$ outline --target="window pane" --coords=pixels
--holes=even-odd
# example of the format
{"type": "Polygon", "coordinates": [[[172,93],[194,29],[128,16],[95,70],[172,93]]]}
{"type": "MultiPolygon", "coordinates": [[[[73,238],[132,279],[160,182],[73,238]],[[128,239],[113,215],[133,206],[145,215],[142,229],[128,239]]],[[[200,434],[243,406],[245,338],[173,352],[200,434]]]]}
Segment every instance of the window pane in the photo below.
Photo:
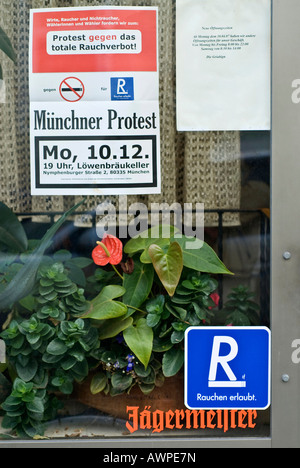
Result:
{"type": "Polygon", "coordinates": [[[4,83],[1,88],[0,209],[0,291],[2,338],[6,344],[7,364],[1,364],[2,430],[21,439],[39,434],[53,438],[162,437],[248,437],[269,436],[270,411],[243,413],[223,411],[193,413],[184,406],[184,331],[189,326],[270,326],[270,132],[176,132],[175,47],[175,14],[173,0],[145,0],[142,6],[158,6],[162,194],[120,197],[89,196],[63,224],[55,224],[63,214],[82,201],[81,196],[31,196],[30,180],[29,115],[29,8],[125,6],[141,6],[137,0],[90,1],[2,0],[0,7],[1,26],[6,33],[16,54],[15,64],[8,55],[0,55],[4,83]],[[120,237],[124,246],[138,233],[151,225],[157,211],[162,211],[159,219],[165,222],[167,215],[187,235],[197,228],[196,204],[204,204],[204,247],[210,268],[189,268],[192,263],[186,262],[180,270],[181,243],[171,233],[168,239],[159,240],[157,249],[148,249],[154,242],[128,245],[120,265],[120,244],[114,239],[106,244],[111,260],[116,254],[116,264],[100,265],[107,252],[100,244],[95,258],[91,255],[104,234],[103,225],[116,220],[116,237],[120,237]],[[169,276],[164,273],[165,259],[171,262],[172,272],[169,276]],[[104,218],[105,208],[111,207],[112,218],[104,218]]]}

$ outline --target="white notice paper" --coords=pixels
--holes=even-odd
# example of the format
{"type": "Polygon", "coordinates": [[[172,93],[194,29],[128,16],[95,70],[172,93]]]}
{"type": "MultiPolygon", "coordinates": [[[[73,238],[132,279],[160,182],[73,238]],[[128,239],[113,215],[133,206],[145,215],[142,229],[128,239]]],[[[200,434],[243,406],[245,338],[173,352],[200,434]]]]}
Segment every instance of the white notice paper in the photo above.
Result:
{"type": "Polygon", "coordinates": [[[177,127],[179,131],[256,130],[270,130],[270,43],[271,0],[176,0],[177,4],[177,127]]]}

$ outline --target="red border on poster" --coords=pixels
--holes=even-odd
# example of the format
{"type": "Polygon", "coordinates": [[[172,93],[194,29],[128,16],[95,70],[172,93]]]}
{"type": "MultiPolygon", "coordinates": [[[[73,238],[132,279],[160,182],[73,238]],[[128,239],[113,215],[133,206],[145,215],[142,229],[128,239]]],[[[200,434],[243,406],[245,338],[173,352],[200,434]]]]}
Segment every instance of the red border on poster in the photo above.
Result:
{"type": "Polygon", "coordinates": [[[128,71],[136,72],[141,71],[153,72],[157,71],[157,10],[129,9],[112,10],[100,8],[91,10],[58,10],[33,13],[32,42],[32,73],[41,73],[80,72],[99,72],[128,71]],[[100,32],[113,29],[120,30],[140,30],[142,37],[142,51],[138,54],[127,53],[113,54],[102,54],[48,55],[47,50],[47,33],[57,31],[87,31],[96,29],[100,32]],[[95,21],[101,25],[93,24],[93,21],[80,21],[81,18],[102,17],[106,18],[113,17],[119,17],[118,24],[113,25],[108,21],[103,25],[102,21],[95,21]],[[78,18],[77,24],[71,19],[78,18]]]}

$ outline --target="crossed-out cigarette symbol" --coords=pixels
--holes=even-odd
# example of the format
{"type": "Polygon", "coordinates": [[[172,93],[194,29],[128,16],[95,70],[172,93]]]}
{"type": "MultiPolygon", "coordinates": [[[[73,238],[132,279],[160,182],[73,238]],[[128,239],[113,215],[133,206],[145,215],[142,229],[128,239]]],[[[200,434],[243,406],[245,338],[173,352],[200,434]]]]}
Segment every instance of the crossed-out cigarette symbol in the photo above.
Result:
{"type": "Polygon", "coordinates": [[[74,102],[79,101],[83,97],[85,90],[84,85],[81,80],[75,77],[66,77],[61,83],[59,89],[60,94],[63,99],[69,102],[74,102]]]}

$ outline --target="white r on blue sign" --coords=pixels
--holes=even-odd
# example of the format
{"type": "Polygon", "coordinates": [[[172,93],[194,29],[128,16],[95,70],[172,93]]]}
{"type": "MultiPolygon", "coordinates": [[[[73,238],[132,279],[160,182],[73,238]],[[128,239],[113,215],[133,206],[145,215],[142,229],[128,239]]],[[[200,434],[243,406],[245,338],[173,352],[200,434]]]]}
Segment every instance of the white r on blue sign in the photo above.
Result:
{"type": "Polygon", "coordinates": [[[265,327],[191,327],[186,331],[185,342],[185,405],[190,409],[267,409],[270,404],[270,380],[271,364],[270,359],[271,337],[270,330],[265,327]]]}

